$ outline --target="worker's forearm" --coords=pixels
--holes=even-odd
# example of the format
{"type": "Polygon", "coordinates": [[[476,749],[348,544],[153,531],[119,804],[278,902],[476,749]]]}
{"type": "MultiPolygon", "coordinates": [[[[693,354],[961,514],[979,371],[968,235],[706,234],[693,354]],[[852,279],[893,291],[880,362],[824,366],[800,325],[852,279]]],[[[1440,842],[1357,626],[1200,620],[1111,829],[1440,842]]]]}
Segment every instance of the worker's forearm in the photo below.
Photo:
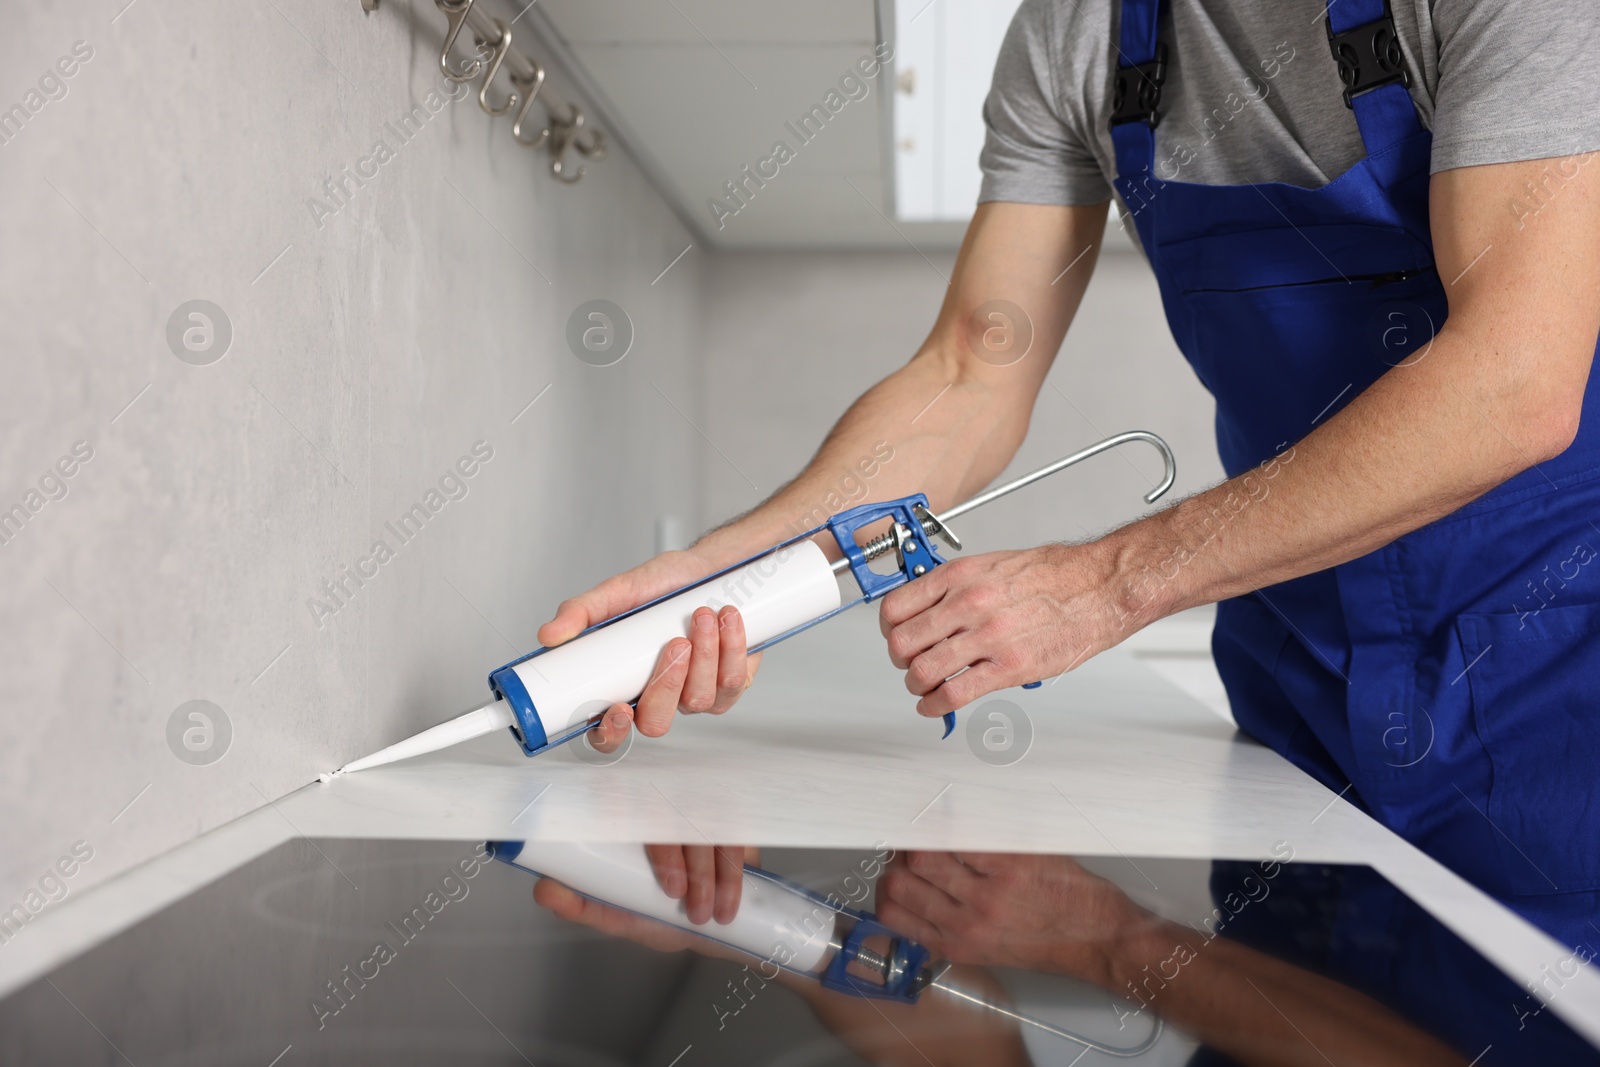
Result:
{"type": "Polygon", "coordinates": [[[910,362],[864,393],[839,420],[809,464],[799,475],[754,510],[708,533],[695,547],[712,562],[721,566],[817,525],[839,510],[868,501],[889,499],[925,491],[935,510],[968,498],[996,477],[1015,453],[1026,431],[1026,418],[1018,414],[1015,399],[963,372],[961,361],[930,344],[910,362]]]}
{"type": "Polygon", "coordinates": [[[1134,1025],[1131,1017],[1140,1005],[1249,1067],[1285,1065],[1324,1065],[1328,1062],[1425,1067],[1461,1064],[1465,1060],[1439,1041],[1365,995],[1339,983],[1222,938],[1209,938],[1188,927],[1161,921],[1130,938],[1115,955],[1110,975],[1102,982],[1109,991],[1131,1001],[1124,1025],[1134,1025]]]}
{"type": "Polygon", "coordinates": [[[1520,375],[1505,355],[1445,330],[1431,351],[1414,364],[1395,368],[1319,429],[1255,469],[1110,536],[1106,544],[1115,588],[1111,591],[1124,625],[1135,629],[1174,611],[1227,598],[1354,559],[1459,508],[1520,471],[1563,451],[1576,429],[1572,397],[1548,396],[1542,384],[1520,375]]]}

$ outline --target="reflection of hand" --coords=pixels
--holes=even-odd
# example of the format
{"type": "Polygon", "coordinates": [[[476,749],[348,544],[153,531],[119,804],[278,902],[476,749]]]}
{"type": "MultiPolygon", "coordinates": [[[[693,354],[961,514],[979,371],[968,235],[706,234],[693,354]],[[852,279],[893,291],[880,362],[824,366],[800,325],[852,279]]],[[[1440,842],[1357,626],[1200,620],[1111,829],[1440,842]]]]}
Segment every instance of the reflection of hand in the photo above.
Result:
{"type": "Polygon", "coordinates": [[[532,889],[535,902],[562,919],[589,927],[607,935],[624,938],[660,952],[673,952],[692,948],[717,947],[705,939],[656,920],[644,917],[583,896],[551,878],[540,878],[532,889]]]}
{"type": "MultiPolygon", "coordinates": [[[[711,878],[718,878],[716,906],[720,923],[731,922],[738,908],[745,856],[753,864],[759,864],[759,848],[716,846],[713,860],[713,846],[647,845],[645,850],[666,896],[680,900],[688,889],[693,899],[696,885],[702,886],[701,896],[687,903],[690,921],[701,926],[712,916],[711,878]],[[705,878],[685,877],[685,862],[690,873],[703,872],[705,878]],[[679,880],[676,887],[668,885],[675,868],[679,880]],[[727,919],[720,918],[726,900],[727,919]]],[[[535,901],[561,918],[662,951],[677,951],[688,948],[724,958],[739,958],[737,953],[688,931],[583,896],[554,879],[540,878],[533,891],[535,901]]],[[[716,937],[715,927],[705,933],[716,937]]]]}
{"type": "Polygon", "coordinates": [[[734,920],[741,900],[743,871],[747,852],[751,863],[759,862],[756,850],[733,846],[659,844],[645,846],[646,853],[658,882],[668,897],[684,900],[689,920],[696,925],[702,925],[714,917],[719,924],[726,925],[734,920]]]}
{"type": "Polygon", "coordinates": [[[1093,544],[1080,546],[1049,545],[1021,551],[993,552],[954,560],[893,591],[881,602],[880,619],[893,664],[906,671],[905,687],[920,698],[916,711],[926,717],[939,717],[993,691],[1058,675],[1124,638],[1107,582],[1111,572],[1102,546],[1093,544]]]}
{"type": "Polygon", "coordinates": [[[1371,1067],[1463,1067],[1466,1060],[1427,1033],[1357,991],[1224,938],[1209,941],[1188,927],[1164,921],[1134,904],[1119,888],[1062,856],[908,852],[896,856],[877,885],[877,913],[884,923],[952,960],[1060,973],[1085,980],[1120,996],[1131,995],[1154,1012],[1216,1050],[1252,1067],[1356,1062],[1371,1067]]]}
{"type": "MultiPolygon", "coordinates": [[[[719,613],[703,607],[694,612],[688,638],[675,638],[664,646],[635,709],[621,703],[611,706],[590,737],[598,751],[613,752],[623,741],[634,724],[644,736],[660,737],[669,731],[676,711],[719,714],[731,707],[752,680],[761,655],[747,656],[743,620],[736,608],[726,605],[719,613]]],[[[543,645],[554,646],[575,637],[583,630],[700,579],[718,569],[692,550],[665,552],[560,604],[555,618],[541,626],[537,636],[543,645]]]]}
{"type": "Polygon", "coordinates": [[[1112,883],[1090,873],[1067,856],[929,852],[902,852],[890,862],[877,888],[877,912],[882,922],[954,962],[1006,966],[1066,974],[1107,985],[1119,947],[1130,935],[1149,928],[1155,920],[1112,883]]]}
{"type": "MultiPolygon", "coordinates": [[[[818,981],[783,970],[774,979],[804,999],[824,1025],[859,1056],[879,1067],[954,1067],[983,1062],[988,1067],[1028,1067],[1030,1062],[1014,1022],[966,1002],[929,991],[914,1005],[868,1000],[823,988],[818,981]]],[[[533,888],[534,901],[560,918],[666,953],[689,949],[706,956],[754,966],[750,956],[715,941],[585,897],[553,879],[541,878],[533,888]]],[[[963,989],[993,1003],[1008,1003],[1006,992],[985,970],[955,967],[949,976],[963,989]]],[[[770,963],[760,967],[762,977],[771,980],[770,963]]]]}

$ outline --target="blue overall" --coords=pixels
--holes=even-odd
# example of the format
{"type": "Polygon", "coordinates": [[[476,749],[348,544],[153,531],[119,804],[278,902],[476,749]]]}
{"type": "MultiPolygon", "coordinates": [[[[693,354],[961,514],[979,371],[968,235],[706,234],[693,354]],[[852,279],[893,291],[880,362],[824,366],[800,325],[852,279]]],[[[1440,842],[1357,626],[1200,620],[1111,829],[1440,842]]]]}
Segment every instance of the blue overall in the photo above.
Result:
{"type": "MultiPolygon", "coordinates": [[[[1576,442],[1559,457],[1522,473],[1456,512],[1351,562],[1220,604],[1212,647],[1239,725],[1398,833],[1569,945],[1600,949],[1600,413],[1600,390],[1590,381],[1576,442]]],[[[1155,272],[1174,339],[1217,402],[1216,431],[1222,461],[1230,477],[1256,470],[1254,489],[1216,517],[1224,525],[1239,508],[1270,506],[1273,478],[1297,461],[1291,447],[1381,377],[1429,356],[1428,341],[1447,319],[1446,286],[1434,266],[1428,208],[1431,141],[1404,85],[1394,81],[1349,98],[1368,156],[1317,190],[1283,185],[1207,186],[1164,180],[1177,174],[1155,151],[1156,130],[1145,120],[1113,125],[1119,191],[1155,272]]],[[[1163,0],[1122,0],[1119,66],[1125,70],[1155,61],[1162,41],[1180,63],[1184,44],[1162,33],[1163,0]]],[[[1332,32],[1344,34],[1388,17],[1384,0],[1329,2],[1332,32]]],[[[1326,65],[1330,96],[1344,88],[1331,52],[1302,60],[1326,65]]]]}

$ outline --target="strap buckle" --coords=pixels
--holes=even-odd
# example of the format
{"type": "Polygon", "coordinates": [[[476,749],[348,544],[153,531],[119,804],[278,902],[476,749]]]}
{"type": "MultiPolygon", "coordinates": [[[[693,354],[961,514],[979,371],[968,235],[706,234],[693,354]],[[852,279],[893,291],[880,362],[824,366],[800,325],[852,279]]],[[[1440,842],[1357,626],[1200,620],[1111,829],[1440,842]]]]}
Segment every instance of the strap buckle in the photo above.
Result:
{"type": "Polygon", "coordinates": [[[1144,122],[1153,130],[1160,122],[1160,106],[1167,73],[1168,52],[1165,42],[1157,42],[1154,61],[1117,69],[1114,87],[1112,126],[1133,122],[1144,122]]]}
{"type": "Polygon", "coordinates": [[[1340,33],[1334,32],[1330,15],[1324,20],[1331,51],[1338,65],[1339,75],[1344,85],[1343,98],[1347,108],[1353,109],[1353,98],[1373,89],[1397,82],[1408,88],[1411,83],[1390,7],[1386,2],[1384,17],[1340,33]]]}

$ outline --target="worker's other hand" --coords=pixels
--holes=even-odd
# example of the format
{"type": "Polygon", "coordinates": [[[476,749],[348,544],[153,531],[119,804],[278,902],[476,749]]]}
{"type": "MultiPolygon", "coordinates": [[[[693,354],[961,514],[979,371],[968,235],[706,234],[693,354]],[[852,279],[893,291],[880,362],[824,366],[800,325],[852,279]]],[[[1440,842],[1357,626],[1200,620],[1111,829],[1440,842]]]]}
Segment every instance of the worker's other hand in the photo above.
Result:
{"type": "Polygon", "coordinates": [[[1133,937],[1152,928],[1157,919],[1132,902],[1116,885],[1089,872],[1069,857],[1031,854],[913,852],[902,852],[891,860],[877,885],[876,910],[881,922],[954,962],[1011,967],[1065,974],[1103,985],[1111,982],[1112,964],[1133,937]]]}
{"type": "Polygon", "coordinates": [[[689,920],[696,925],[702,925],[713,918],[722,926],[731,923],[736,916],[741,899],[743,869],[746,862],[758,863],[758,850],[741,846],[646,844],[646,853],[659,884],[668,897],[684,901],[689,920]]]}
{"type": "Polygon", "coordinates": [[[1122,635],[1098,546],[1047,545],[1035,549],[987,553],[953,560],[891,592],[881,603],[880,622],[893,664],[905,671],[906,689],[919,696],[918,714],[937,718],[991,692],[1056,676],[1117,643],[1122,635]]]}
{"type": "MultiPolygon", "coordinates": [[[[761,655],[747,655],[743,620],[736,608],[726,605],[718,613],[704,607],[693,613],[690,638],[670,641],[662,650],[650,679],[635,708],[621,703],[611,706],[589,735],[591,743],[601,752],[612,752],[621,745],[634,725],[647,737],[660,737],[669,730],[676,712],[721,714],[733,704],[753,680],[761,655]]],[[[669,551],[605,581],[585,593],[561,603],[555,617],[538,630],[538,640],[547,647],[561,644],[592,626],[702,578],[718,568],[691,550],[669,551]]]]}

